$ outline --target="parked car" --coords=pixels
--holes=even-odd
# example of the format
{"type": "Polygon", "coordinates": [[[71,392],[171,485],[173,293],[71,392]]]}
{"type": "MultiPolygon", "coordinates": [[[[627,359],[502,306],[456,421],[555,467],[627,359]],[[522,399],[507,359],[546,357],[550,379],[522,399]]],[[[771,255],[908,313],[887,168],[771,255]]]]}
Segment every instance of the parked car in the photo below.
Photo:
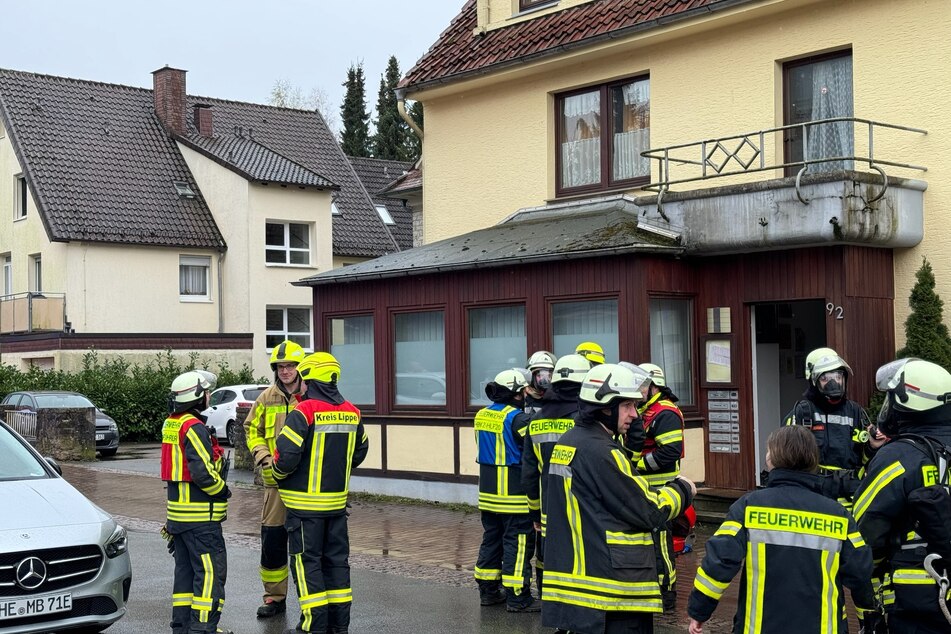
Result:
{"type": "Polygon", "coordinates": [[[420,405],[429,406],[446,404],[446,380],[444,374],[432,372],[408,372],[396,374],[396,392],[395,405],[420,405]]]}
{"type": "Polygon", "coordinates": [[[52,631],[85,634],[98,633],[125,615],[132,577],[126,530],[62,478],[59,466],[50,459],[45,459],[5,423],[0,422],[0,497],[7,512],[0,514],[0,632],[7,634],[38,634],[52,631]]]}
{"type": "Polygon", "coordinates": [[[97,407],[86,397],[76,392],[60,391],[19,391],[10,393],[3,399],[2,404],[13,406],[15,410],[33,412],[47,408],[95,408],[96,425],[95,438],[97,452],[103,457],[110,457],[115,455],[119,449],[120,436],[117,424],[113,419],[97,407]]]}
{"type": "Polygon", "coordinates": [[[236,424],[243,424],[244,421],[237,421],[237,407],[251,407],[257,398],[269,385],[262,385],[246,384],[248,385],[224,386],[213,391],[210,400],[210,406],[201,413],[207,417],[207,426],[212,429],[219,440],[226,440],[230,445],[234,446],[236,424]]]}

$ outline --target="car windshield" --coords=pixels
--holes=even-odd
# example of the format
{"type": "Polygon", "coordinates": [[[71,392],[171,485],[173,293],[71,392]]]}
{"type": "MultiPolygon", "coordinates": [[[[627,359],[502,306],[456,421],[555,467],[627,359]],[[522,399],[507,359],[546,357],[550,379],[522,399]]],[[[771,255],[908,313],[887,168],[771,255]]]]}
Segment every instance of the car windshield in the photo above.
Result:
{"type": "Polygon", "coordinates": [[[95,407],[85,396],[77,394],[35,394],[36,403],[38,408],[78,408],[95,407]]]}
{"type": "Polygon", "coordinates": [[[6,428],[0,425],[0,454],[3,458],[0,462],[0,480],[12,480],[45,478],[49,477],[48,472],[35,456],[29,450],[20,439],[15,436],[6,428]]]}

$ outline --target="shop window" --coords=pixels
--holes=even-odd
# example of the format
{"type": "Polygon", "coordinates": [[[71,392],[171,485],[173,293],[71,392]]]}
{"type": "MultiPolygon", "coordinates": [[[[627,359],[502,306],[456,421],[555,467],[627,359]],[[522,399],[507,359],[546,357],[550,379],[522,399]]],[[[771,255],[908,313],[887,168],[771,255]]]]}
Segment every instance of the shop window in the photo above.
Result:
{"type": "Polygon", "coordinates": [[[309,351],[312,350],[311,315],[311,309],[306,307],[274,307],[268,306],[266,310],[266,327],[265,340],[268,353],[276,346],[286,339],[293,341],[309,351]]]}
{"type": "Polygon", "coordinates": [[[693,355],[692,300],[671,298],[652,298],[649,303],[650,317],[651,363],[663,368],[668,386],[679,399],[679,406],[692,405],[696,402],[693,389],[693,355]]]}
{"type": "Polygon", "coordinates": [[[520,305],[484,308],[472,308],[468,312],[469,346],[469,391],[468,404],[473,405],[486,405],[490,402],[485,393],[485,386],[501,371],[507,368],[524,366],[527,355],[527,346],[525,320],[525,307],[520,305]]]}
{"type": "Polygon", "coordinates": [[[339,381],[339,390],[349,400],[357,404],[366,405],[375,404],[375,366],[374,343],[374,321],[371,315],[334,318],[330,320],[330,351],[341,365],[341,377],[339,381]]]}
{"type": "Polygon", "coordinates": [[[572,353],[580,342],[590,341],[599,344],[604,351],[606,360],[613,363],[618,361],[619,355],[618,326],[618,303],[616,299],[556,303],[552,304],[552,325],[554,353],[557,357],[572,353]]]}
{"type": "Polygon", "coordinates": [[[394,319],[395,339],[396,383],[395,405],[426,406],[446,405],[445,328],[443,311],[429,311],[428,312],[397,314],[394,319]]]}

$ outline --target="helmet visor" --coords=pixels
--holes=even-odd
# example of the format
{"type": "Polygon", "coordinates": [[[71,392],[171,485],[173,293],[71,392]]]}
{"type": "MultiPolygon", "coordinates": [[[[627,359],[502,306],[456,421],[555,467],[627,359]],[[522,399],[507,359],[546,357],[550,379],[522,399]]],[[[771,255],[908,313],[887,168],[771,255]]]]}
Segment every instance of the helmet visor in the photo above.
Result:
{"type": "Polygon", "coordinates": [[[876,373],[876,387],[879,391],[886,392],[893,392],[898,399],[902,402],[907,402],[908,398],[904,380],[904,371],[906,364],[914,359],[900,359],[881,366],[876,373]]]}
{"type": "Polygon", "coordinates": [[[532,386],[538,389],[546,390],[551,386],[552,378],[552,371],[546,368],[536,369],[532,374],[532,386]]]}

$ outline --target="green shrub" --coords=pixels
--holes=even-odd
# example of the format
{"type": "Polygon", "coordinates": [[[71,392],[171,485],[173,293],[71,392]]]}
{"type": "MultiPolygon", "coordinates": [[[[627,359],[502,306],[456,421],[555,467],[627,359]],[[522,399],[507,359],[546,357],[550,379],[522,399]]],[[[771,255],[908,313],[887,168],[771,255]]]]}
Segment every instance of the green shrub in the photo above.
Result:
{"type": "Polygon", "coordinates": [[[68,390],[84,394],[117,422],[123,440],[136,441],[157,441],[160,437],[161,427],[168,411],[167,397],[171,381],[182,372],[197,368],[206,369],[217,374],[218,386],[261,382],[268,383],[266,379],[255,378],[251,369],[246,364],[236,371],[230,368],[226,362],[218,363],[202,357],[196,352],[192,352],[186,365],[179,363],[169,350],[155,355],[155,359],[142,365],[132,364],[121,358],[100,359],[98,352],[93,350],[84,355],[82,370],[72,374],[56,370],[44,370],[34,367],[25,373],[10,365],[0,365],[0,393],[3,397],[10,392],[21,390],[68,390]]]}

